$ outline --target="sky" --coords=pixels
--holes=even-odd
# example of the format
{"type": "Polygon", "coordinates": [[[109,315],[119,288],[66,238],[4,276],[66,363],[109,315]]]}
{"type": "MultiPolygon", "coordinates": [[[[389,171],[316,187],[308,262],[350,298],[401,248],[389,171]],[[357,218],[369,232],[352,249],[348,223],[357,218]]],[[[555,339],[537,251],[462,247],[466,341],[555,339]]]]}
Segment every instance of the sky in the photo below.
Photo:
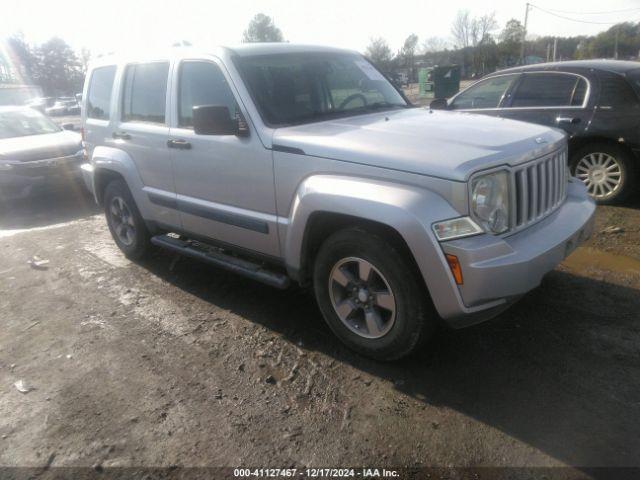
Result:
{"type": "MultiPolygon", "coordinates": [[[[252,17],[260,12],[270,15],[289,42],[335,46],[363,51],[373,36],[383,36],[395,52],[409,34],[416,33],[421,41],[432,36],[450,38],[451,24],[458,10],[469,10],[474,16],[494,12],[501,29],[511,17],[524,21],[525,2],[518,0],[475,1],[469,0],[405,0],[401,2],[369,0],[232,0],[18,0],[1,0],[0,37],[21,31],[29,43],[41,43],[53,36],[60,36],[75,49],[87,48],[94,55],[125,50],[133,46],[139,49],[169,46],[177,41],[186,40],[199,47],[237,44],[252,17]]],[[[557,13],[566,17],[594,22],[640,21],[640,0],[538,0],[534,3],[542,8],[582,13],[557,13]],[[629,9],[637,10],[615,13],[589,13],[629,9]]],[[[609,25],[580,23],[552,16],[532,7],[529,14],[529,32],[536,35],[569,35],[593,34],[606,29],[609,25]]]]}

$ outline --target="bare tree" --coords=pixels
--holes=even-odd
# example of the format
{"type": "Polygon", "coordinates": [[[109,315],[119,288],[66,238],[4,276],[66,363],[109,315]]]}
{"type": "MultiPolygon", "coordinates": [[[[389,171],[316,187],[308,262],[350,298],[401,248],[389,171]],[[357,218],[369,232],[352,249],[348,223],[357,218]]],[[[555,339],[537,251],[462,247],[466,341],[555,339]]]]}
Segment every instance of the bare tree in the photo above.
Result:
{"type": "Polygon", "coordinates": [[[498,28],[498,24],[495,18],[495,12],[474,18],[471,20],[471,42],[474,47],[487,42],[492,32],[498,28]]]}
{"type": "Polygon", "coordinates": [[[401,50],[400,55],[403,60],[404,65],[409,69],[409,73],[411,80],[414,76],[414,72],[415,56],[419,38],[416,34],[410,34],[405,41],[401,50]]]}
{"type": "Polygon", "coordinates": [[[466,48],[471,46],[475,47],[487,41],[491,33],[498,28],[498,24],[495,18],[495,12],[478,17],[472,17],[468,10],[460,10],[457,14],[452,25],[451,30],[455,43],[458,48],[466,48]]]}
{"type": "Polygon", "coordinates": [[[448,47],[448,43],[446,39],[437,36],[433,36],[424,40],[421,47],[421,52],[426,53],[439,52],[444,50],[448,47]]]}
{"type": "Polygon", "coordinates": [[[471,18],[468,10],[459,10],[457,13],[451,28],[451,33],[453,37],[456,48],[465,48],[470,46],[471,38],[471,34],[473,19],[471,18]]]}

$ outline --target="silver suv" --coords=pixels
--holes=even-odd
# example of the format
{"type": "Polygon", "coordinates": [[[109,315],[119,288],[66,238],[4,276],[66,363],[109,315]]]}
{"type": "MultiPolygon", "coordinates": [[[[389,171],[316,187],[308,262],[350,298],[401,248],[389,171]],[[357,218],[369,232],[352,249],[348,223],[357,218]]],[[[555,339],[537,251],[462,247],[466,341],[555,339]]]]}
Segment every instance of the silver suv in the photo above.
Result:
{"type": "Polygon", "coordinates": [[[591,233],[595,206],[582,184],[567,174],[567,141],[562,131],[526,123],[476,115],[416,108],[366,59],[352,51],[285,44],[259,44],[201,52],[180,48],[164,55],[140,58],[103,57],[90,68],[83,94],[82,120],[89,163],[82,167],[86,182],[105,211],[108,226],[118,247],[130,258],[139,258],[156,245],[283,289],[293,282],[312,286],[319,306],[332,331],[348,346],[368,356],[388,360],[406,356],[430,336],[440,319],[455,328],[493,317],[533,287],[591,233]]]}

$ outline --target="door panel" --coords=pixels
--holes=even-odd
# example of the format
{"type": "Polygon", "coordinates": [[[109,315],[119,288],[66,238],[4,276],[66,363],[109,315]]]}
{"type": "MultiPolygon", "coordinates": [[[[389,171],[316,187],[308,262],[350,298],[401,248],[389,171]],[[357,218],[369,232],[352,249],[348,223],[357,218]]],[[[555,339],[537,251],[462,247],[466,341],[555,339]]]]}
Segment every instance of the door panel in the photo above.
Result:
{"type": "MultiPolygon", "coordinates": [[[[127,66],[123,78],[119,120],[114,126],[112,133],[112,144],[125,151],[133,160],[146,191],[154,191],[156,198],[175,199],[175,193],[171,154],[168,149],[169,129],[166,119],[167,103],[167,84],[169,76],[169,62],[154,62],[143,64],[132,64],[127,66]]],[[[180,226],[180,216],[176,209],[171,207],[171,202],[154,202],[149,198],[153,220],[169,226],[180,226]]]]}
{"type": "Polygon", "coordinates": [[[170,148],[175,175],[175,186],[184,230],[272,256],[279,256],[274,189],[272,152],[264,148],[255,132],[243,137],[232,135],[196,135],[192,128],[191,110],[194,105],[226,105],[233,117],[235,113],[246,117],[246,112],[241,112],[228,80],[220,67],[215,62],[195,61],[183,61],[176,72],[177,77],[176,100],[173,107],[175,114],[175,124],[170,131],[171,140],[189,143],[189,148],[170,148]]]}
{"type": "Polygon", "coordinates": [[[500,112],[501,117],[539,124],[562,129],[572,136],[582,133],[588,126],[593,114],[593,109],[589,98],[590,94],[589,84],[583,77],[573,74],[558,72],[526,72],[515,87],[510,100],[500,112]]]}

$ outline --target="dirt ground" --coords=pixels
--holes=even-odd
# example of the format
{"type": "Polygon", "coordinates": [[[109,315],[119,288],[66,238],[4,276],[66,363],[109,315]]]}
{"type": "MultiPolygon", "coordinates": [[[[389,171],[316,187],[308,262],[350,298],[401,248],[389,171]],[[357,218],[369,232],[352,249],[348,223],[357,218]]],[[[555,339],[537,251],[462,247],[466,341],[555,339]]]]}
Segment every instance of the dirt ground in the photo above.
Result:
{"type": "Polygon", "coordinates": [[[343,348],[324,324],[311,295],[304,290],[279,291],[222,271],[162,252],[142,263],[128,262],[115,247],[97,207],[78,188],[55,188],[28,200],[4,206],[0,219],[0,466],[251,466],[255,467],[420,466],[575,466],[579,472],[590,466],[640,466],[640,245],[640,199],[624,207],[598,208],[596,235],[510,310],[491,322],[458,331],[441,329],[431,343],[418,354],[399,363],[383,364],[365,359],[343,348]],[[35,254],[50,262],[37,270],[27,263],[35,254]],[[14,384],[22,379],[30,391],[21,394],[14,384]]]}

